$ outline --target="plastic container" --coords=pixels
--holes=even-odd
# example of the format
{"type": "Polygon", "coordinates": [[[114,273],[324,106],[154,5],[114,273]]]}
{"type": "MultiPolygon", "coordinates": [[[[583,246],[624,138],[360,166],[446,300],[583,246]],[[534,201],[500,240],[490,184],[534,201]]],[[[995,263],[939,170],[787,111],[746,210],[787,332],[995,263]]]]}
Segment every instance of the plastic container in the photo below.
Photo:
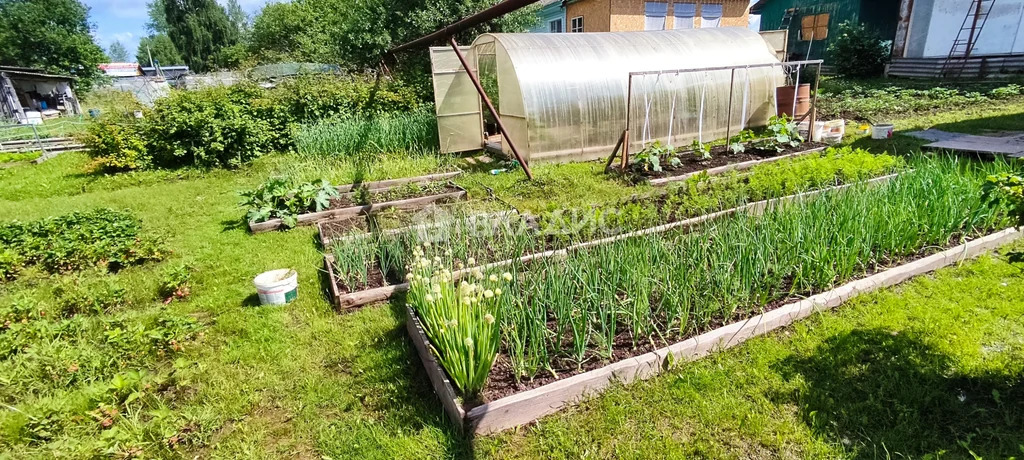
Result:
{"type": "Polygon", "coordinates": [[[845,134],[846,123],[842,118],[837,120],[832,120],[824,122],[824,125],[822,130],[821,141],[828,144],[837,144],[841,142],[845,134]]]}
{"type": "Polygon", "coordinates": [[[888,139],[892,137],[893,133],[893,124],[877,124],[872,126],[872,139],[888,139]]]}
{"type": "Polygon", "coordinates": [[[815,121],[815,129],[812,136],[808,131],[809,122],[805,121],[798,124],[798,132],[805,139],[816,142],[820,142],[825,128],[825,121],[815,121]]]}
{"type": "Polygon", "coordinates": [[[262,273],[255,277],[253,282],[256,287],[259,298],[262,305],[281,305],[286,304],[296,299],[298,284],[296,271],[289,269],[278,269],[262,273]]]}

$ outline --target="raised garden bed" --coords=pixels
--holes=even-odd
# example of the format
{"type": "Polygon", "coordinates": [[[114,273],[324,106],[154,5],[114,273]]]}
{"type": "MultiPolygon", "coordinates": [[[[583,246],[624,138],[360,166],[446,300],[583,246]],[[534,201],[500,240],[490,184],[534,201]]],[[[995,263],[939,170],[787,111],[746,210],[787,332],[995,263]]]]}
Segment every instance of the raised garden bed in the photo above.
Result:
{"type": "Polygon", "coordinates": [[[679,164],[674,166],[666,161],[661,162],[661,171],[646,170],[633,166],[627,173],[634,183],[646,182],[654,186],[662,186],[675,182],[684,181],[698,174],[716,175],[731,171],[739,171],[749,169],[758,165],[800,156],[825,150],[829,145],[817,142],[804,142],[795,147],[787,146],[781,151],[770,150],[766,151],[749,150],[739,153],[734,153],[725,145],[716,146],[711,148],[711,157],[703,160],[698,154],[691,152],[685,152],[674,156],[680,160],[679,164]]]}
{"type": "Polygon", "coordinates": [[[413,309],[407,307],[407,330],[445,412],[458,428],[472,434],[488,434],[526,424],[578,402],[582,398],[599,393],[615,382],[628,383],[649,378],[671,368],[672,364],[695,360],[716,351],[732,347],[749,339],[788,325],[817,311],[835,308],[855,296],[900,283],[910,278],[971,258],[1020,238],[1021,233],[1013,229],[1007,229],[873,274],[807,298],[779,305],[767,312],[746,318],[664,347],[623,358],[610,364],[478,405],[467,405],[461,401],[445,371],[439,364],[421,323],[413,309]]]}
{"type": "MultiPolygon", "coordinates": [[[[563,257],[574,251],[635,237],[666,232],[674,229],[691,227],[715,219],[741,212],[752,214],[759,214],[769,207],[814,196],[831,191],[843,189],[858,184],[845,184],[753,203],[695,217],[644,229],[574,244],[563,247],[480,264],[476,267],[486,270],[553,257],[563,257]]],[[[329,291],[335,306],[339,312],[369,304],[386,300],[396,293],[408,290],[409,284],[405,282],[388,284],[387,276],[373,277],[380,285],[371,284],[360,290],[353,290],[341,281],[335,268],[335,256],[328,251],[324,257],[325,268],[329,279],[329,291]]],[[[891,174],[862,182],[866,184],[883,184],[900,174],[891,174]]],[[[374,261],[367,268],[368,272],[380,271],[374,261]]],[[[475,267],[470,267],[457,273],[463,275],[475,267]]],[[[552,240],[543,243],[550,247],[552,240]]],[[[321,225],[321,232],[325,227],[326,223],[321,225]]]]}
{"type": "MultiPolygon", "coordinates": [[[[442,180],[452,177],[458,172],[386,181],[338,186],[341,196],[331,200],[329,209],[322,211],[302,214],[297,217],[297,225],[313,225],[320,221],[331,220],[337,221],[375,213],[387,209],[397,209],[406,211],[422,209],[432,204],[464,199],[468,196],[466,190],[451,182],[442,180]],[[435,181],[438,177],[443,181],[435,181]]],[[[261,222],[249,222],[249,227],[252,233],[258,233],[276,230],[285,227],[283,220],[276,218],[261,222]]]]}

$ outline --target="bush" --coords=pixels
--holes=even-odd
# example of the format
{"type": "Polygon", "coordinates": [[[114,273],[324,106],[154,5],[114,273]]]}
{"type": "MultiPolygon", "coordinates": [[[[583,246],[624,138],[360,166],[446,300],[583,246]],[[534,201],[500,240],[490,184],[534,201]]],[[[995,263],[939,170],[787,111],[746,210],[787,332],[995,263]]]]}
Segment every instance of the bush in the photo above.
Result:
{"type": "Polygon", "coordinates": [[[144,119],[119,118],[115,121],[107,117],[94,121],[84,139],[98,165],[104,169],[118,171],[151,168],[176,168],[188,166],[211,167],[237,167],[267,153],[293,150],[295,143],[292,135],[298,123],[331,118],[356,135],[348,136],[364,145],[374,145],[385,151],[393,149],[410,150],[422,144],[436,145],[436,126],[428,110],[420,109],[421,103],[413,89],[397,81],[359,76],[339,78],[327,75],[304,75],[281,82],[274,89],[266,89],[251,82],[231,86],[172,92],[170,96],[158,100],[144,119]],[[373,121],[376,116],[384,117],[383,125],[373,121]]]}
{"type": "Polygon", "coordinates": [[[858,77],[868,77],[881,75],[889,58],[890,50],[889,42],[883,41],[876,31],[861,24],[847,21],[839,25],[839,36],[828,46],[828,52],[838,74],[843,76],[858,77]]]}
{"type": "Polygon", "coordinates": [[[95,159],[95,166],[101,169],[111,171],[123,171],[139,169],[143,169],[149,166],[152,160],[145,143],[142,124],[131,121],[118,122],[110,118],[103,118],[90,124],[85,135],[80,138],[87,148],[90,156],[95,159]]]}
{"type": "Polygon", "coordinates": [[[237,88],[214,87],[188,91],[177,91],[157,101],[150,117],[144,122],[149,149],[155,166],[170,168],[186,166],[215,167],[237,167],[271,151],[285,147],[290,143],[282,139],[288,133],[275,129],[275,124],[257,115],[258,111],[249,106],[254,91],[246,87],[237,88]]]}

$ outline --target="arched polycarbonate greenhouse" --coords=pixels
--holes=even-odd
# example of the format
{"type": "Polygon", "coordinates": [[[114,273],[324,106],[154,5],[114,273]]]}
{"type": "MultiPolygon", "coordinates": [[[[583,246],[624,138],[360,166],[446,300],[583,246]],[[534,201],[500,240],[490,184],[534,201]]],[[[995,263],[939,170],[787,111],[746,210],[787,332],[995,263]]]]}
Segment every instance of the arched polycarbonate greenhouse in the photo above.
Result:
{"type": "MultiPolygon", "coordinates": [[[[463,50],[496,107],[513,143],[527,162],[589,160],[609,156],[629,123],[629,149],[634,152],[656,139],[673,146],[689,145],[694,139],[709,141],[750,126],[764,126],[770,116],[776,113],[775,89],[786,81],[774,51],[757,33],[740,27],[642,32],[534,34],[484,34],[463,50]]],[[[478,93],[451,48],[431,48],[441,151],[452,152],[479,149],[485,140],[485,118],[478,93]]],[[[500,143],[507,153],[509,142],[500,143]]]]}

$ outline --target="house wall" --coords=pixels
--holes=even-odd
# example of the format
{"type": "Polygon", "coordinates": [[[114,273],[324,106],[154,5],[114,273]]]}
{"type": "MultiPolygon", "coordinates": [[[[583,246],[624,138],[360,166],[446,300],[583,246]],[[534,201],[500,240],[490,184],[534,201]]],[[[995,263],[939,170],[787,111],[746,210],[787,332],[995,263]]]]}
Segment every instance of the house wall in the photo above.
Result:
{"type": "MultiPolygon", "coordinates": [[[[917,58],[924,57],[944,57],[949,55],[952,46],[971,8],[972,0],[914,0],[912,8],[903,57],[917,58]]],[[[1021,23],[1024,18],[1024,0],[999,0],[994,3],[987,20],[976,42],[973,55],[984,55],[1018,53],[1024,53],[1024,27],[1021,23]]],[[[966,40],[966,32],[960,37],[966,40]]]]}
{"type": "MultiPolygon", "coordinates": [[[[645,6],[645,0],[582,0],[568,5],[566,9],[567,24],[574,17],[584,15],[585,32],[636,31],[643,31],[645,22],[644,12],[645,6]]],[[[676,1],[666,0],[668,7],[668,15],[666,19],[666,29],[674,28],[673,7],[675,3],[697,4],[697,16],[694,20],[694,27],[700,27],[701,5],[706,4],[723,4],[723,15],[720,22],[720,27],[747,27],[749,20],[749,0],[688,0],[676,1]]]]}
{"type": "Polygon", "coordinates": [[[538,24],[528,31],[532,33],[549,33],[551,21],[562,19],[562,32],[567,31],[566,17],[566,11],[563,7],[560,1],[556,1],[543,6],[537,13],[538,20],[538,24]]]}
{"type": "Polygon", "coordinates": [[[584,0],[566,5],[566,31],[570,30],[572,18],[582,16],[584,19],[584,32],[606,32],[611,31],[611,25],[610,4],[612,0],[584,0]]]}
{"type": "Polygon", "coordinates": [[[895,35],[899,17],[900,2],[892,0],[833,0],[829,1],[811,0],[774,0],[762,5],[760,30],[764,31],[781,29],[786,10],[795,8],[797,12],[792,18],[789,29],[788,48],[790,60],[821,59],[828,61],[827,49],[833,38],[839,34],[839,25],[846,21],[864,24],[874,29],[885,39],[892,39],[895,35]],[[828,37],[823,40],[801,40],[800,32],[800,23],[802,16],[829,13],[828,37]]]}

